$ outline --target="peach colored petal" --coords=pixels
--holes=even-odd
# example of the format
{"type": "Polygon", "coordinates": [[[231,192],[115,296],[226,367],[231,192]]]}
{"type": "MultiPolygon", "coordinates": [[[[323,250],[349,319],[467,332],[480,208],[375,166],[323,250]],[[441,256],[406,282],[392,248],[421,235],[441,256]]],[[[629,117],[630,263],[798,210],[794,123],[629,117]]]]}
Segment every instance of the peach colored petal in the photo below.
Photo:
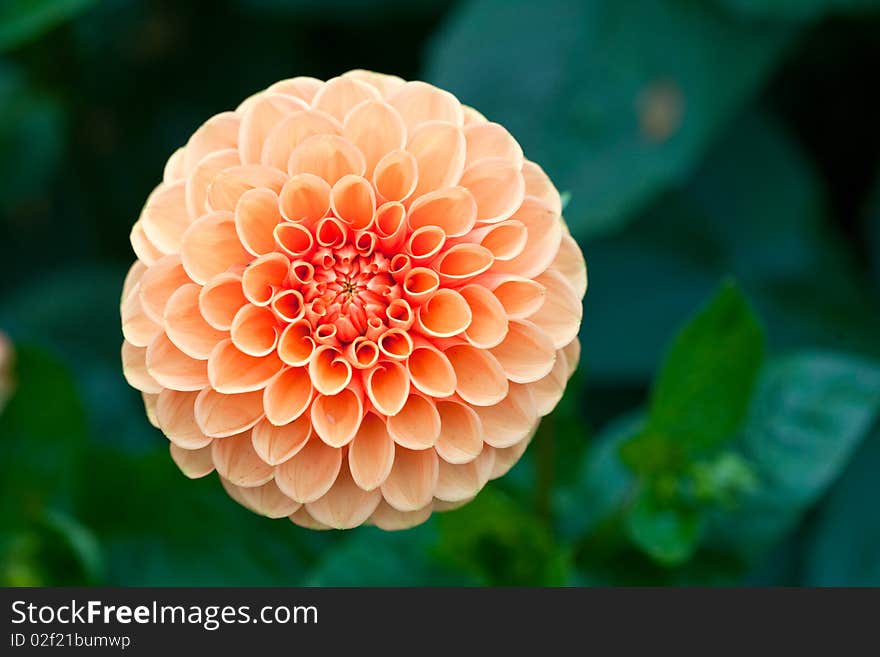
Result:
{"type": "Polygon", "coordinates": [[[247,431],[236,435],[212,441],[212,457],[215,468],[219,475],[235,485],[245,487],[252,487],[261,486],[272,479],[274,475],[274,468],[263,461],[255,451],[251,439],[251,433],[247,431]]]}
{"type": "Polygon", "coordinates": [[[484,115],[474,108],[467,105],[462,105],[464,117],[464,126],[488,122],[484,115]]]}
{"type": "Polygon", "coordinates": [[[314,352],[307,367],[316,390],[324,395],[335,395],[344,389],[352,379],[352,369],[341,353],[334,347],[327,345],[320,345],[314,352]]]}
{"type": "Polygon", "coordinates": [[[148,346],[162,330],[162,326],[151,319],[144,311],[140,299],[140,282],[137,282],[126,297],[121,306],[122,331],[126,340],[135,346],[142,347],[148,346]]]}
{"type": "Polygon", "coordinates": [[[410,81],[399,87],[394,93],[390,95],[388,101],[402,116],[407,128],[411,130],[428,121],[436,120],[448,122],[457,126],[463,125],[464,119],[460,103],[451,93],[420,81],[410,81]]]}
{"type": "Polygon", "coordinates": [[[200,162],[206,157],[217,152],[232,149],[237,149],[239,129],[242,118],[233,112],[224,112],[212,117],[198,128],[186,144],[184,158],[184,168],[187,174],[192,174],[200,162]]]}
{"type": "Polygon", "coordinates": [[[169,184],[186,178],[186,173],[184,166],[185,147],[180,147],[172,154],[166,162],[163,172],[163,182],[169,184]]]}
{"type": "Polygon", "coordinates": [[[388,201],[403,201],[409,198],[415,191],[418,181],[418,162],[413,154],[405,150],[394,150],[389,152],[379,160],[372,173],[372,181],[379,198],[388,201]]]}
{"type": "Polygon", "coordinates": [[[478,222],[495,223],[510,218],[522,204],[525,194],[525,183],[519,165],[505,158],[488,158],[477,161],[462,172],[460,184],[469,189],[476,201],[478,209],[477,216],[478,222]]]}
{"type": "Polygon", "coordinates": [[[528,241],[528,230],[522,222],[517,220],[506,220],[498,223],[483,227],[470,236],[491,252],[495,260],[500,260],[504,261],[511,260],[522,253],[528,241]]]}
{"type": "Polygon", "coordinates": [[[409,333],[401,329],[392,328],[385,331],[378,337],[377,344],[382,355],[392,360],[405,360],[411,355],[413,348],[413,342],[409,333]]]}
{"type": "Polygon", "coordinates": [[[209,188],[214,180],[225,170],[238,166],[242,163],[237,149],[227,149],[208,154],[198,163],[186,179],[185,194],[187,210],[191,220],[195,220],[210,210],[207,203],[209,188]]]}
{"type": "Polygon", "coordinates": [[[232,343],[242,352],[251,356],[267,356],[273,353],[278,343],[278,337],[281,332],[278,321],[272,311],[264,306],[255,306],[246,302],[233,317],[229,335],[232,339],[232,343]]]}
{"type": "Polygon", "coordinates": [[[579,340],[576,338],[560,351],[565,355],[567,370],[567,377],[570,378],[574,372],[579,362],[581,353],[581,348],[579,340]]]}
{"type": "Polygon", "coordinates": [[[377,344],[364,336],[358,336],[345,348],[345,357],[352,366],[358,369],[370,369],[377,363],[380,353],[377,344]]]}
{"type": "Polygon", "coordinates": [[[344,466],[340,470],[338,477],[327,493],[317,500],[306,505],[309,512],[318,522],[337,529],[349,529],[362,524],[370,517],[382,499],[382,495],[379,490],[365,491],[354,482],[348,468],[344,466]]]}
{"type": "Polygon", "coordinates": [[[199,296],[199,309],[206,322],[217,330],[226,331],[230,329],[235,316],[243,305],[247,303],[242,290],[241,276],[234,273],[224,273],[216,276],[209,280],[201,289],[199,296]]]}
{"type": "Polygon", "coordinates": [[[381,486],[382,495],[388,504],[399,511],[416,511],[432,501],[438,478],[439,468],[437,453],[432,449],[417,451],[399,447],[395,451],[394,464],[388,477],[381,486]]]}
{"type": "Polygon", "coordinates": [[[254,427],[251,432],[252,443],[255,451],[263,461],[272,466],[280,465],[299,453],[304,447],[311,434],[311,424],[307,416],[300,416],[298,419],[282,426],[277,426],[265,419],[261,420],[254,427]]]}
{"type": "Polygon", "coordinates": [[[376,202],[375,193],[370,183],[365,178],[351,174],[344,176],[338,180],[332,188],[331,197],[331,206],[333,214],[354,230],[362,230],[368,228],[373,223],[376,213],[376,202]]]}
{"type": "Polygon", "coordinates": [[[199,449],[211,443],[213,439],[205,435],[199,428],[195,420],[194,407],[198,392],[180,392],[163,388],[157,397],[156,414],[159,427],[170,441],[182,449],[192,450],[199,449]]]}
{"type": "Polygon", "coordinates": [[[486,248],[477,244],[459,243],[447,249],[431,263],[432,268],[436,269],[442,283],[450,285],[459,285],[472,279],[489,270],[494,262],[494,258],[491,252],[486,248]]]}
{"type": "Polygon", "coordinates": [[[539,311],[528,318],[550,338],[555,349],[559,349],[570,343],[576,336],[580,327],[583,311],[581,300],[560,272],[549,269],[535,279],[540,284],[544,286],[546,290],[545,302],[539,311]]]}
{"type": "Polygon", "coordinates": [[[345,116],[342,135],[358,148],[364,156],[366,164],[366,176],[371,176],[377,163],[389,152],[404,148],[406,141],[406,127],[403,120],[394,108],[379,100],[367,100],[355,107],[345,116]]]}
{"type": "Polygon", "coordinates": [[[256,188],[266,188],[278,193],[288,179],[283,172],[273,168],[257,164],[245,164],[224,169],[213,179],[208,187],[207,194],[206,207],[214,211],[234,211],[239,200],[246,191],[256,188]]]}
{"type": "Polygon", "coordinates": [[[285,94],[301,99],[307,103],[311,102],[315,94],[323,85],[322,81],[312,77],[304,76],[297,76],[297,77],[286,79],[275,83],[268,88],[266,92],[285,94]]]}
{"type": "Polygon", "coordinates": [[[275,294],[283,285],[288,276],[290,268],[290,260],[282,253],[270,253],[252,260],[244,271],[241,277],[241,285],[245,298],[253,304],[259,306],[268,306],[275,294]]]}
{"type": "Polygon", "coordinates": [[[138,221],[133,226],[129,236],[131,246],[137,257],[147,265],[152,265],[161,258],[165,254],[156,247],[145,235],[142,222],[138,221]]]}
{"type": "Polygon", "coordinates": [[[332,447],[313,437],[295,456],[275,468],[275,482],[284,494],[300,503],[308,503],[318,500],[328,491],[336,480],[342,465],[342,450],[332,447]]]}
{"type": "Polygon", "coordinates": [[[408,359],[407,366],[412,384],[416,389],[429,396],[440,398],[451,396],[455,392],[457,380],[453,367],[446,355],[426,340],[415,344],[413,350],[408,359]]]}
{"type": "Polygon", "coordinates": [[[279,196],[270,189],[260,188],[255,188],[244,193],[239,200],[235,210],[235,228],[242,246],[253,256],[259,256],[274,251],[275,243],[273,236],[273,229],[283,219],[279,210],[279,196]]]}
{"type": "Polygon", "coordinates": [[[297,366],[306,365],[310,362],[316,346],[315,342],[311,335],[311,326],[307,320],[298,320],[285,328],[281,334],[277,347],[279,358],[288,365],[297,366]]]}
{"type": "Polygon", "coordinates": [[[411,257],[411,261],[415,264],[424,264],[431,260],[441,252],[445,244],[446,236],[444,232],[441,228],[434,226],[423,226],[412,232],[406,242],[405,251],[411,257]]]}
{"type": "Polygon", "coordinates": [[[271,93],[266,93],[249,106],[243,114],[239,130],[238,147],[243,164],[260,164],[264,145],[273,129],[286,117],[294,112],[307,109],[309,105],[298,99],[287,95],[271,93]]]}
{"type": "Polygon", "coordinates": [[[521,168],[524,161],[522,149],[518,143],[505,128],[496,123],[482,122],[467,124],[464,130],[467,146],[466,167],[486,158],[500,158],[509,161],[517,168],[521,168]]]}
{"type": "Polygon", "coordinates": [[[454,124],[441,121],[429,121],[423,123],[410,134],[406,150],[414,156],[417,163],[418,177],[414,197],[442,188],[458,185],[464,169],[466,150],[466,143],[462,129],[454,124]]]}
{"type": "Polygon", "coordinates": [[[394,441],[389,435],[384,421],[378,416],[372,413],[367,413],[362,421],[357,433],[349,446],[348,459],[349,468],[353,479],[358,486],[364,490],[372,490],[378,488],[389,476],[394,461],[395,449],[394,441]]]}
{"type": "Polygon", "coordinates": [[[381,362],[365,372],[363,378],[365,391],[373,406],[376,410],[385,415],[395,415],[400,412],[407,400],[410,387],[410,379],[408,371],[404,365],[394,362],[381,362]]]}
{"type": "Polygon", "coordinates": [[[229,338],[216,345],[209,357],[207,370],[209,383],[216,391],[226,394],[244,393],[264,389],[270,380],[282,370],[283,364],[274,352],[262,357],[251,356],[239,350],[229,338]]]}
{"type": "Polygon", "coordinates": [[[470,462],[462,464],[452,464],[440,459],[438,463],[439,467],[438,479],[434,494],[437,499],[447,502],[458,502],[472,499],[488,482],[494,466],[495,456],[495,450],[486,449],[470,462]]]}
{"type": "Polygon", "coordinates": [[[388,319],[389,326],[405,331],[410,329],[414,321],[414,314],[411,305],[404,299],[395,299],[390,303],[386,309],[386,315],[388,319]]]}
{"type": "Polygon", "coordinates": [[[303,173],[310,173],[323,179],[331,186],[344,176],[350,174],[364,176],[366,165],[363,154],[349,141],[340,136],[324,134],[310,137],[304,141],[291,153],[287,169],[291,176],[303,173]]]}
{"type": "Polygon", "coordinates": [[[431,399],[418,393],[411,393],[398,413],[387,418],[387,428],[390,435],[399,446],[414,450],[423,450],[434,446],[439,436],[441,428],[441,419],[434,403],[431,399]]]}
{"type": "Polygon", "coordinates": [[[349,77],[338,77],[327,81],[317,92],[312,101],[312,106],[331,115],[341,122],[351,110],[364,101],[371,100],[381,100],[381,96],[376,88],[359,80],[349,77]]]}
{"type": "Polygon", "coordinates": [[[223,438],[245,432],[253,427],[264,415],[261,390],[239,394],[224,394],[207,387],[199,393],[196,401],[194,411],[197,424],[203,433],[214,438],[223,438]]]}
{"type": "Polygon", "coordinates": [[[158,186],[148,198],[141,214],[140,221],[146,236],[161,252],[170,253],[179,251],[183,235],[191,221],[187,211],[185,192],[185,181],[181,180],[169,184],[163,183],[158,186]]]}
{"type": "Polygon", "coordinates": [[[563,351],[557,351],[557,357],[552,370],[544,377],[528,385],[534,398],[538,415],[542,417],[550,413],[561,399],[567,382],[568,364],[563,351]]]}
{"type": "Polygon", "coordinates": [[[587,291],[587,271],[582,253],[579,246],[570,233],[565,232],[562,237],[558,253],[552,265],[571,286],[577,298],[582,299],[587,291]]]}
{"type": "Polygon", "coordinates": [[[286,170],[292,153],[301,143],[310,137],[317,135],[328,134],[338,135],[342,133],[342,125],[330,115],[314,109],[303,111],[298,111],[288,115],[284,118],[272,129],[263,145],[261,160],[262,164],[282,170],[286,170]]]}
{"type": "Polygon", "coordinates": [[[433,338],[441,338],[455,336],[467,330],[471,323],[472,317],[471,309],[466,300],[459,292],[446,288],[440,288],[418,308],[416,315],[415,326],[422,334],[433,338]]]}
{"type": "Polygon", "coordinates": [[[491,289],[502,305],[508,318],[515,319],[523,319],[532,315],[543,306],[546,295],[546,289],[539,283],[533,280],[513,275],[497,275],[491,280],[485,279],[481,281],[487,288],[491,289]]]}
{"type": "Polygon", "coordinates": [[[397,531],[407,529],[425,522],[430,516],[433,509],[433,504],[429,503],[419,509],[412,511],[400,511],[391,506],[386,501],[382,500],[368,521],[385,531],[397,531]]]}
{"type": "Polygon", "coordinates": [[[509,447],[500,449],[491,448],[487,446],[487,449],[494,449],[495,453],[495,460],[490,479],[496,479],[504,475],[517,463],[524,453],[536,431],[536,427],[533,427],[526,438],[515,444],[509,447]]]}
{"type": "Polygon", "coordinates": [[[154,393],[142,393],[141,394],[144,405],[146,415],[148,420],[153,427],[159,429],[159,425],[157,417],[156,409],[159,395],[154,393]]]}
{"type": "Polygon", "coordinates": [[[333,447],[341,447],[349,443],[354,438],[363,417],[363,403],[361,395],[356,392],[351,388],[344,388],[339,393],[332,395],[317,395],[311,406],[311,421],[315,432],[322,441],[333,447]]]}
{"type": "Polygon", "coordinates": [[[447,463],[456,464],[470,463],[479,455],[483,448],[483,431],[482,424],[476,411],[467,404],[456,401],[438,401],[436,405],[440,418],[441,424],[440,433],[434,446],[441,459],[447,463]]]}
{"type": "Polygon", "coordinates": [[[533,323],[526,320],[511,320],[508,325],[508,333],[504,340],[491,351],[509,380],[519,383],[528,383],[538,380],[550,372],[555,361],[556,351],[552,341],[546,333],[533,323]]]}
{"type": "Polygon", "coordinates": [[[528,231],[528,238],[524,249],[518,256],[506,261],[495,261],[492,271],[498,273],[510,273],[529,278],[533,278],[547,269],[554,259],[559,248],[563,233],[563,225],[558,214],[534,197],[526,197],[518,210],[514,213],[513,218],[523,223],[528,231]]]}
{"type": "Polygon", "coordinates": [[[354,69],[343,74],[342,77],[351,77],[374,87],[383,97],[387,97],[406,82],[398,76],[385,74],[367,70],[359,69],[354,69]]]}
{"type": "Polygon", "coordinates": [[[292,367],[280,372],[265,388],[263,401],[267,418],[273,425],[282,426],[294,421],[305,413],[308,408],[313,396],[313,388],[311,379],[306,368],[302,367],[292,367]]]}
{"type": "Polygon", "coordinates": [[[489,352],[475,348],[469,345],[456,345],[446,350],[445,354],[450,361],[456,374],[456,392],[465,401],[475,406],[489,406],[497,403],[506,397],[508,392],[508,381],[503,370],[498,362],[489,352]]]}
{"type": "Polygon", "coordinates": [[[282,323],[291,323],[297,321],[302,318],[305,313],[305,303],[302,295],[298,290],[290,289],[278,293],[273,298],[270,304],[271,309],[282,323]]]}
{"type": "Polygon", "coordinates": [[[468,189],[464,187],[451,187],[437,190],[421,196],[414,201],[410,207],[407,220],[410,228],[414,230],[426,226],[436,226],[442,229],[447,237],[458,237],[464,235],[473,228],[477,217],[477,207],[475,199],[468,189]]]}
{"type": "Polygon", "coordinates": [[[303,225],[289,222],[283,222],[276,225],[273,231],[273,237],[277,250],[284,253],[292,260],[297,260],[310,256],[315,247],[315,239],[311,231],[303,225]]]}
{"type": "Polygon", "coordinates": [[[184,449],[171,442],[169,448],[171,458],[185,476],[191,479],[195,479],[204,477],[214,471],[211,445],[193,450],[184,449]]]}
{"type": "Polygon", "coordinates": [[[131,266],[126,274],[123,284],[123,288],[120,297],[121,306],[127,298],[137,286],[148,268],[146,264],[137,259],[131,266]]]}
{"type": "Polygon", "coordinates": [[[504,400],[492,406],[482,407],[475,409],[480,419],[483,429],[483,438],[486,444],[499,448],[508,447],[524,439],[537,421],[538,415],[535,400],[528,386],[512,383],[510,387],[510,392],[504,400]]]}
{"type": "Polygon", "coordinates": [[[145,272],[140,282],[139,291],[139,300],[144,313],[154,322],[161,325],[164,321],[164,311],[168,298],[181,286],[191,282],[182,265],[180,257],[176,255],[168,255],[160,259],[145,272]]]}
{"type": "Polygon", "coordinates": [[[289,516],[289,519],[295,524],[301,527],[308,529],[320,531],[324,531],[332,529],[332,528],[317,521],[310,515],[304,506],[289,516]]]}
{"type": "Polygon", "coordinates": [[[311,226],[327,214],[330,208],[330,198],[331,188],[327,181],[313,174],[303,173],[291,177],[283,187],[279,198],[280,210],[285,219],[295,222],[303,222],[311,226]]]}
{"type": "Polygon", "coordinates": [[[526,187],[526,195],[534,197],[538,199],[542,202],[556,215],[560,215],[562,211],[561,199],[559,193],[546,174],[541,167],[533,162],[527,160],[523,163],[522,172],[526,187]]]}
{"type": "Polygon", "coordinates": [[[164,317],[165,332],[170,341],[179,349],[192,358],[200,360],[206,360],[216,345],[227,337],[227,333],[216,329],[206,322],[199,309],[199,299],[202,288],[196,284],[185,284],[177,289],[169,298],[165,306],[164,317]]]}
{"type": "Polygon", "coordinates": [[[249,262],[253,258],[243,247],[237,233],[234,215],[230,212],[215,212],[203,216],[190,225],[183,237],[180,255],[183,267],[192,280],[202,285],[215,276],[225,272],[236,266],[249,262]]]}
{"type": "Polygon", "coordinates": [[[508,323],[504,307],[495,295],[483,286],[473,284],[462,287],[459,291],[470,308],[472,319],[463,337],[473,346],[486,349],[494,347],[501,343],[507,335],[508,329],[508,323]]]}
{"type": "Polygon", "coordinates": [[[123,372],[127,382],[134,388],[144,393],[157,394],[161,392],[162,386],[148,371],[146,363],[146,355],[147,349],[133,345],[125,339],[122,344],[121,353],[123,372]]]}
{"type": "Polygon", "coordinates": [[[181,391],[190,391],[199,390],[208,385],[207,364],[206,360],[194,360],[178,349],[163,333],[157,336],[146,350],[146,364],[149,374],[163,387],[181,391]]]}
{"type": "Polygon", "coordinates": [[[236,485],[221,476],[220,481],[229,496],[243,506],[256,513],[271,518],[281,518],[289,516],[300,509],[301,505],[288,497],[281,491],[272,480],[260,486],[254,487],[244,487],[236,485]]]}

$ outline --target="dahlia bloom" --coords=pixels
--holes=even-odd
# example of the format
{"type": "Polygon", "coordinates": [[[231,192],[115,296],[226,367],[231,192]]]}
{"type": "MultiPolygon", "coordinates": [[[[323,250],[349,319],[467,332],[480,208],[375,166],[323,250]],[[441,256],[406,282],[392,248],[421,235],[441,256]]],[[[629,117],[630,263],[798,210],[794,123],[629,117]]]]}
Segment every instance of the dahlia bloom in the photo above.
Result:
{"type": "Polygon", "coordinates": [[[353,71],[325,82],[303,77],[281,81],[204,123],[170,158],[130,235],[137,258],[125,281],[121,302],[124,375],[142,393],[149,418],[169,439],[172,458],[187,477],[202,477],[216,470],[229,496],[253,511],[312,528],[348,528],[367,523],[394,530],[422,523],[433,512],[467,503],[489,480],[505,474],[524,452],[540,420],[555,407],[579,358],[578,332],[587,282],[584,258],[561,218],[560,195],[541,168],[524,158],[521,147],[506,130],[433,85],[362,71],[353,71]]]}
{"type": "Polygon", "coordinates": [[[2,412],[13,391],[13,366],[14,354],[11,342],[4,333],[0,332],[0,412],[2,412]]]}

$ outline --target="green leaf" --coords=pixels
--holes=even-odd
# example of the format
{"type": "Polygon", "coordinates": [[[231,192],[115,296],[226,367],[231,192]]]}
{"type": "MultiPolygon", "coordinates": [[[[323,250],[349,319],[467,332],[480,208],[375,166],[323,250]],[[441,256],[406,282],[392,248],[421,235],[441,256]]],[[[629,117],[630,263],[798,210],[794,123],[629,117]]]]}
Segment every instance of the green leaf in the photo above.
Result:
{"type": "Polygon", "coordinates": [[[0,524],[32,521],[40,518],[48,506],[69,510],[76,481],[77,466],[83,457],[83,449],[87,439],[85,412],[70,373],[54,356],[39,348],[18,344],[15,348],[15,367],[16,389],[0,417],[0,524]]]}
{"type": "Polygon", "coordinates": [[[666,566],[673,566],[681,564],[691,558],[698,548],[704,524],[702,515],[695,511],[676,507],[659,505],[654,497],[645,491],[625,516],[627,533],[636,544],[657,562],[666,566]]]}
{"type": "Polygon", "coordinates": [[[509,129],[520,140],[528,157],[545,167],[559,189],[571,189],[574,195],[566,216],[577,236],[592,235],[619,224],[661,190],[683,178],[696,162],[716,132],[765,81],[794,33],[790,26],[769,24],[751,25],[732,19],[708,3],[649,0],[645,2],[613,2],[602,0],[549,0],[538,3],[522,0],[481,0],[463,5],[429,52],[427,77],[509,129]]]}
{"type": "Polygon", "coordinates": [[[439,562],[456,571],[468,574],[483,585],[562,585],[568,582],[570,554],[553,538],[550,532],[538,519],[495,488],[490,487],[483,490],[474,501],[453,512],[440,514],[436,518],[439,540],[434,553],[439,562]]]}
{"type": "Polygon", "coordinates": [[[817,19],[832,14],[856,14],[880,11],[880,1],[876,0],[715,0],[723,6],[732,11],[751,18],[777,18],[795,20],[817,19]]]}
{"type": "Polygon", "coordinates": [[[846,469],[818,510],[813,522],[809,523],[806,533],[801,584],[812,586],[880,586],[880,514],[876,513],[877,477],[880,470],[880,431],[876,430],[863,442],[846,469]]]}
{"type": "Polygon", "coordinates": [[[715,520],[714,543],[749,557],[757,555],[791,529],[809,507],[813,505],[838,476],[880,413],[880,363],[861,358],[831,353],[807,352],[772,362],[762,374],[742,434],[742,444],[745,456],[752,463],[758,482],[753,492],[743,497],[736,512],[723,514],[715,520]]]}
{"type": "Polygon", "coordinates": [[[739,288],[730,282],[723,284],[710,302],[693,317],[672,342],[662,367],[653,385],[648,417],[648,432],[657,434],[683,446],[687,451],[702,451],[719,445],[733,434],[745,416],[752,390],[764,353],[764,336],[760,323],[739,288]]]}
{"type": "Polygon", "coordinates": [[[838,238],[824,227],[825,202],[821,179],[800,147],[770,115],[752,112],[742,117],[715,146],[685,187],[673,194],[667,194],[618,234],[585,244],[591,272],[600,272],[607,285],[593,285],[585,299],[585,317],[589,318],[590,338],[583,341],[584,362],[589,363],[592,385],[614,386],[639,384],[648,381],[682,317],[709,295],[720,277],[734,275],[766,325],[769,343],[776,351],[818,346],[839,351],[860,351],[880,357],[880,318],[875,295],[857,275],[854,264],[838,238]],[[650,318],[650,331],[645,328],[646,318],[650,318]]]}
{"type": "Polygon", "coordinates": [[[0,6],[0,52],[16,47],[39,36],[60,24],[74,17],[96,3],[98,0],[5,0],[0,6]]]}
{"type": "Polygon", "coordinates": [[[554,498],[559,534],[569,541],[593,531],[599,523],[622,509],[635,485],[633,474],[619,459],[619,447],[642,430],[645,420],[643,413],[631,413],[620,416],[608,425],[603,430],[590,444],[581,461],[579,473],[572,485],[559,490],[554,498]]]}
{"type": "Polygon", "coordinates": [[[430,553],[437,541],[437,533],[432,521],[423,525],[401,532],[386,532],[374,527],[363,527],[347,532],[335,546],[322,555],[319,561],[306,576],[303,583],[307,586],[462,586],[478,583],[473,578],[440,565],[431,558],[430,553]]]}

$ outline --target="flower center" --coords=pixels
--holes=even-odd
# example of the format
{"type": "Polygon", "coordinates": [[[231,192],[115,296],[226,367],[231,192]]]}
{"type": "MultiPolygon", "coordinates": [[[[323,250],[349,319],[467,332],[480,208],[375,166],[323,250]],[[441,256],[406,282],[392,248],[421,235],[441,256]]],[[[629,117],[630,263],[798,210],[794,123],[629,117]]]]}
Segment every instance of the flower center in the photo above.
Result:
{"type": "Polygon", "coordinates": [[[337,249],[318,249],[309,259],[294,262],[291,268],[290,287],[302,295],[304,316],[309,322],[318,341],[326,343],[348,343],[363,335],[373,337],[386,329],[388,320],[386,310],[389,304],[401,295],[400,287],[388,271],[388,259],[381,253],[359,253],[350,245],[337,249]]]}

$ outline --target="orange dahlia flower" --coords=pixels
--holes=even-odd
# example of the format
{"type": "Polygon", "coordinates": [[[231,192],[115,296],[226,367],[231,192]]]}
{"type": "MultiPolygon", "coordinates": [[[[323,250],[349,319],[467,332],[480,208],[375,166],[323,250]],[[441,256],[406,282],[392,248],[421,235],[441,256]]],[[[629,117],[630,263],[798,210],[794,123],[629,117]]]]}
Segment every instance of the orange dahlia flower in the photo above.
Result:
{"type": "Polygon", "coordinates": [[[583,257],[561,218],[560,195],[540,167],[525,159],[517,141],[504,129],[432,85],[356,70],[326,82],[303,77],[281,81],[204,123],[170,158],[130,235],[137,258],[126,279],[121,302],[124,371],[129,383],[143,393],[149,419],[169,437],[171,456],[187,477],[203,477],[216,469],[229,496],[257,513],[314,528],[347,528],[367,523],[394,530],[423,522],[433,512],[470,501],[488,481],[507,472],[523,453],[540,420],[557,404],[579,357],[578,332],[587,280],[583,257]]]}

